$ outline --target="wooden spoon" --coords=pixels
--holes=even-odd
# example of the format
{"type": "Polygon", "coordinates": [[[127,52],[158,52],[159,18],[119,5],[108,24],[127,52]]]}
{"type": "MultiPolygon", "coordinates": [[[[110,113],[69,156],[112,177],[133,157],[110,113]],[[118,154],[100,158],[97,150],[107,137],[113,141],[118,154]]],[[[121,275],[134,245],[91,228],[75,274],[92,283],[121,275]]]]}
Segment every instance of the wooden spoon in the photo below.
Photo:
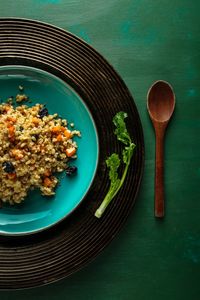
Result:
{"type": "Polygon", "coordinates": [[[160,218],[164,217],[164,180],[163,176],[164,170],[164,141],[165,131],[173,113],[175,106],[175,95],[171,86],[167,82],[163,81],[156,81],[151,87],[148,92],[147,99],[147,108],[155,130],[156,138],[156,149],[155,182],[155,216],[160,218]]]}

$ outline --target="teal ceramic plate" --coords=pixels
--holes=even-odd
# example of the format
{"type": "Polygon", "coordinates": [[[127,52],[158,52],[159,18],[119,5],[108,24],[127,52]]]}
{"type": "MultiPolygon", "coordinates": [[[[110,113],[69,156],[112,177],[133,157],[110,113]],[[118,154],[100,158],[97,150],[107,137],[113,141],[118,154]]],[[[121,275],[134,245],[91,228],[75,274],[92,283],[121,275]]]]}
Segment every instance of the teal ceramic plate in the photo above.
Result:
{"type": "Polygon", "coordinates": [[[78,158],[72,162],[78,169],[77,176],[60,178],[60,185],[57,187],[55,196],[51,197],[44,197],[40,195],[39,191],[31,191],[22,204],[13,206],[4,205],[0,212],[0,233],[8,235],[21,235],[33,233],[43,230],[59,222],[71,213],[80,204],[87,192],[94,178],[98,161],[98,137],[94,121],[86,105],[75,91],[63,81],[51,74],[35,68],[23,66],[6,66],[0,68],[0,99],[3,101],[9,97],[18,94],[18,86],[21,85],[25,88],[25,92],[33,102],[29,106],[33,105],[37,103],[46,104],[50,114],[57,113],[62,117],[67,119],[69,123],[73,122],[76,129],[81,131],[82,138],[75,137],[78,147],[78,158]]]}

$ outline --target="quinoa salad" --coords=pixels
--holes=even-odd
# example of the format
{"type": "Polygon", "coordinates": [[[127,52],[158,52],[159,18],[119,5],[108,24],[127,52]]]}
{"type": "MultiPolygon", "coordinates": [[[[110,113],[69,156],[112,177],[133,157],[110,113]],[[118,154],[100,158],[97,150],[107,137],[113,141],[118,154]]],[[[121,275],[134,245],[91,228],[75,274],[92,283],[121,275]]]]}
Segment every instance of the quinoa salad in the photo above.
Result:
{"type": "Polygon", "coordinates": [[[76,171],[76,167],[68,166],[68,160],[76,158],[77,149],[77,145],[73,138],[76,135],[80,136],[80,132],[76,130],[70,130],[66,119],[59,118],[57,114],[49,114],[47,108],[41,104],[37,104],[30,107],[26,105],[22,105],[15,107],[9,102],[0,104],[0,197],[1,201],[11,204],[20,203],[24,200],[30,190],[38,188],[43,196],[50,196],[55,194],[55,189],[58,182],[56,175],[57,172],[61,172],[65,170],[70,174],[76,171]]]}

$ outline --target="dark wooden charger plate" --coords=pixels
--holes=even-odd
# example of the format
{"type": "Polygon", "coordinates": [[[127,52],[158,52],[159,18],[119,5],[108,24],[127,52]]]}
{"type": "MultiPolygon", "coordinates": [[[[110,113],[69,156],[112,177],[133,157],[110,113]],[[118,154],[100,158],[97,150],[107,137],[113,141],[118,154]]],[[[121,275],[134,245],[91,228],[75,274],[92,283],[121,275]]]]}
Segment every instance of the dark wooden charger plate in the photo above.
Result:
{"type": "Polygon", "coordinates": [[[33,235],[21,237],[10,237],[2,236],[0,240],[0,289],[13,289],[28,288],[50,283],[70,275],[83,267],[97,256],[104,247],[106,247],[123,225],[135,201],[141,180],[144,160],[144,143],[141,122],[134,102],[126,86],[119,76],[108,62],[90,46],[80,39],[70,33],[51,25],[32,20],[8,18],[1,18],[0,23],[0,66],[11,65],[22,65],[35,67],[49,72],[59,77],[69,84],[78,92],[89,108],[95,121],[100,139],[100,154],[98,167],[94,182],[81,205],[70,216],[60,223],[46,231],[33,235]],[[125,184],[102,218],[98,219],[94,217],[94,213],[105,195],[109,185],[108,176],[105,164],[105,159],[110,153],[122,151],[113,133],[112,117],[120,110],[127,111],[129,116],[128,121],[128,128],[137,146],[134,156],[125,184]]]}

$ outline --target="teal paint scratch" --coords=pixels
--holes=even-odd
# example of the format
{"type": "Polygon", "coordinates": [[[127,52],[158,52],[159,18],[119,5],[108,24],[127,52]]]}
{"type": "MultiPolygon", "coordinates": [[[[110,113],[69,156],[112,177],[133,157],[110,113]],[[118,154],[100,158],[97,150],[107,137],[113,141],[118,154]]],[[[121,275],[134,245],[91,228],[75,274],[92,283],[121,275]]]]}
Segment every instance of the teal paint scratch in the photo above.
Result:
{"type": "Polygon", "coordinates": [[[85,30],[81,29],[78,34],[82,39],[88,43],[91,43],[91,39],[90,38],[85,30]]]}
{"type": "Polygon", "coordinates": [[[200,253],[199,253],[196,251],[195,253],[193,249],[189,249],[184,253],[184,257],[187,258],[194,263],[196,263],[196,264],[200,262],[200,253]]]}
{"type": "Polygon", "coordinates": [[[187,71],[187,77],[189,80],[193,80],[197,78],[198,78],[199,74],[197,70],[196,66],[192,66],[189,64],[187,71]]]}
{"type": "Polygon", "coordinates": [[[184,252],[184,258],[188,259],[194,263],[196,263],[194,264],[200,263],[200,239],[190,236],[187,239],[186,244],[186,248],[184,252]]]}
{"type": "Polygon", "coordinates": [[[91,39],[88,34],[86,30],[87,29],[81,28],[79,27],[81,26],[71,26],[69,29],[69,30],[80,38],[83,39],[86,43],[91,44],[91,39]]]}
{"type": "Polygon", "coordinates": [[[122,41],[125,45],[133,42],[134,41],[137,43],[141,42],[141,40],[144,45],[148,45],[153,44],[163,37],[161,37],[159,34],[160,34],[157,28],[153,28],[149,29],[150,28],[144,30],[143,34],[138,34],[138,24],[136,21],[132,20],[125,20],[118,26],[120,26],[118,30],[121,37],[122,41]]]}
{"type": "Polygon", "coordinates": [[[124,21],[121,26],[121,30],[123,34],[129,34],[130,32],[130,30],[132,26],[132,22],[128,20],[126,21],[124,21]]]}
{"type": "Polygon", "coordinates": [[[192,88],[188,90],[188,96],[195,96],[196,92],[195,89],[192,88]]]}
{"type": "Polygon", "coordinates": [[[132,41],[134,36],[133,31],[133,22],[129,20],[125,20],[119,24],[118,30],[119,32],[120,40],[121,40],[123,45],[128,45],[133,42],[132,41]]]}
{"type": "Polygon", "coordinates": [[[63,1],[61,0],[37,0],[37,2],[39,2],[41,4],[59,4],[63,1]]]}
{"type": "Polygon", "coordinates": [[[191,32],[187,32],[189,33],[186,33],[186,37],[189,39],[192,39],[193,38],[193,34],[191,32]]]}

